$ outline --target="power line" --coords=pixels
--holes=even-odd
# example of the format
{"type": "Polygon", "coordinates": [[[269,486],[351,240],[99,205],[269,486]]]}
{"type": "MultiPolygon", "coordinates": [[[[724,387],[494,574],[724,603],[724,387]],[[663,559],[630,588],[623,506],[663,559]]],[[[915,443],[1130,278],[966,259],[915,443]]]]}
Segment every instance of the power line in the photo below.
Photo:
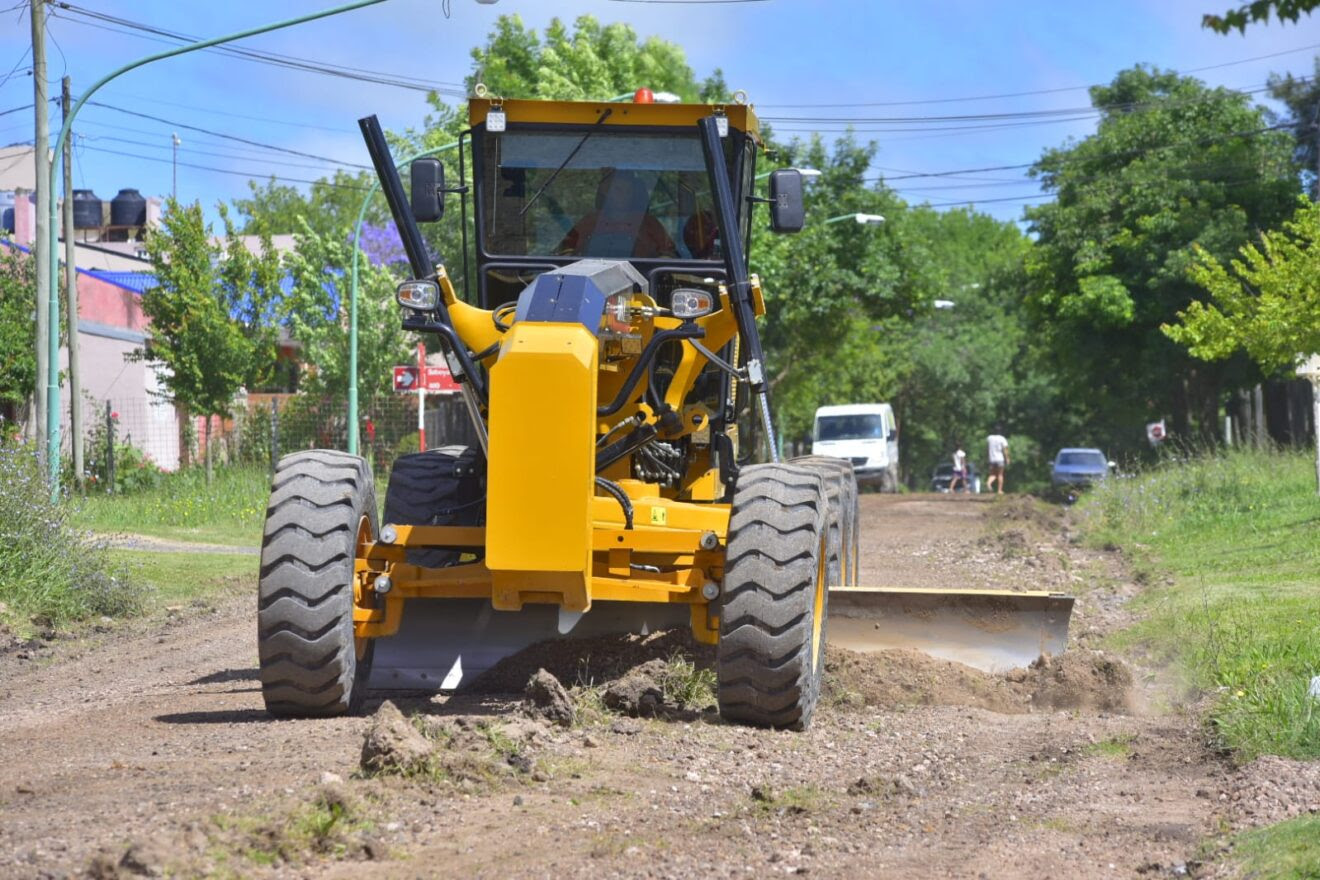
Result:
{"type": "Polygon", "coordinates": [[[117,106],[89,100],[86,105],[106,109],[184,129],[201,133],[220,138],[275,151],[323,161],[333,164],[365,170],[371,170],[370,166],[277,146],[172,120],[117,106]]]}
{"type": "MultiPolygon", "coordinates": [[[[289,177],[262,172],[254,172],[220,168],[181,161],[177,163],[180,167],[185,167],[217,173],[240,176],[253,180],[263,180],[272,179],[284,182],[307,184],[317,186],[366,192],[368,187],[335,182],[323,179],[317,180],[289,177]]],[[[171,164],[173,160],[84,144],[82,149],[165,164],[171,164]]]]}
{"type": "Polygon", "coordinates": [[[343,134],[357,134],[356,129],[343,126],[327,126],[314,123],[237,113],[206,107],[200,107],[193,104],[163,100],[157,97],[129,94],[116,90],[115,94],[120,97],[133,99],[134,101],[185,109],[199,113],[262,122],[270,124],[303,129],[312,129],[343,134]]]}
{"type": "MultiPolygon", "coordinates": [[[[760,106],[768,108],[789,109],[908,106],[948,103],[961,103],[1043,95],[1089,90],[1099,84],[1093,84],[997,94],[947,98],[906,100],[902,101],[799,104],[765,104],[760,106]]],[[[1227,62],[1184,70],[1175,72],[1181,75],[1201,72],[1318,49],[1320,44],[1313,44],[1298,48],[1227,62]]]]}
{"type": "MultiPolygon", "coordinates": [[[[204,50],[258,63],[423,92],[434,92],[465,97],[467,93],[456,83],[429,81],[407,75],[377,71],[235,46],[215,46],[204,50]]],[[[51,6],[93,21],[88,21],[56,15],[64,20],[73,23],[151,39],[145,33],[176,43],[196,42],[198,37],[87,9],[65,2],[55,2],[51,6]]]]}
{"type": "Polygon", "coordinates": [[[151,143],[136,139],[125,138],[111,135],[91,135],[79,134],[86,141],[109,141],[137,146],[145,148],[171,151],[176,149],[180,152],[217,158],[236,159],[243,161],[251,161],[255,159],[268,164],[316,170],[324,172],[326,168],[324,164],[309,164],[275,159],[264,156],[254,156],[251,152],[245,155],[241,154],[209,151],[183,146],[175,147],[171,145],[151,143]]]}

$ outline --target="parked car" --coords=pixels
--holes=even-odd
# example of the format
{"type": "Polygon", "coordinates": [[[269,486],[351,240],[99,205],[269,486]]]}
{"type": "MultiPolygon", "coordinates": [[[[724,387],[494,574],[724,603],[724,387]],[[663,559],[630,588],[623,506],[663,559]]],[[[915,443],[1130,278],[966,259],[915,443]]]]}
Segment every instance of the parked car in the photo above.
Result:
{"type": "Polygon", "coordinates": [[[885,403],[821,406],[816,412],[812,438],[812,454],[848,459],[852,462],[859,485],[873,485],[886,492],[898,491],[898,447],[896,423],[891,404],[885,403]]]}
{"type": "Polygon", "coordinates": [[[1104,479],[1109,475],[1114,465],[1101,450],[1092,448],[1064,448],[1059,451],[1052,466],[1051,483],[1055,489],[1068,492],[1088,486],[1104,479]]]}
{"type": "MultiPolygon", "coordinates": [[[[949,493],[953,475],[953,465],[947,462],[939,465],[934,469],[931,481],[931,492],[949,493]]],[[[977,494],[981,493],[981,480],[973,463],[967,462],[967,475],[965,483],[960,485],[957,491],[977,494]]]]}

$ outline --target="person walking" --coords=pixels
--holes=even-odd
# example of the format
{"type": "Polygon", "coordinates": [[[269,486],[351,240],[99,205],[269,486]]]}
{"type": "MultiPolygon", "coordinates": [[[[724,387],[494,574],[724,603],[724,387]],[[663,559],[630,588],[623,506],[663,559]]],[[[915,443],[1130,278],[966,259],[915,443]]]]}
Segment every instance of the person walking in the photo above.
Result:
{"type": "Polygon", "coordinates": [[[964,491],[968,490],[966,463],[966,453],[958,442],[953,458],[953,467],[952,476],[949,485],[949,493],[954,493],[961,483],[964,491]]]}
{"type": "Polygon", "coordinates": [[[995,432],[987,436],[987,446],[989,466],[989,475],[986,481],[987,490],[991,489],[997,485],[996,494],[1003,494],[1005,469],[1010,460],[1007,438],[1002,434],[1002,427],[996,425],[995,432]]]}

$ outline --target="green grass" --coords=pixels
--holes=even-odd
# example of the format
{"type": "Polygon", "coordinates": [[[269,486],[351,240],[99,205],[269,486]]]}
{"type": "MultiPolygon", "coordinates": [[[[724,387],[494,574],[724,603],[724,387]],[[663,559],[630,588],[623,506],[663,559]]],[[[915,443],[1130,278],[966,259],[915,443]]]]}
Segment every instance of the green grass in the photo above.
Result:
{"type": "Polygon", "coordinates": [[[1132,750],[1131,745],[1134,738],[1131,734],[1122,734],[1088,745],[1083,751],[1084,755],[1117,759],[1124,759],[1130,756],[1132,750]]]}
{"type": "Polygon", "coordinates": [[[253,555],[225,553],[183,553],[111,549],[110,553],[113,560],[129,573],[135,585],[147,587],[151,605],[163,607],[196,599],[204,599],[224,592],[254,589],[260,557],[253,555]]]}
{"type": "Polygon", "coordinates": [[[1234,860],[1239,862],[1243,876],[1258,880],[1315,880],[1320,877],[1320,816],[1306,816],[1244,833],[1236,838],[1233,853],[1234,860]]]}
{"type": "Polygon", "coordinates": [[[269,471],[261,467],[236,466],[215,469],[214,482],[208,487],[203,468],[190,468],[165,476],[159,486],[137,492],[113,495],[91,494],[75,506],[74,520],[78,526],[97,532],[139,534],[177,540],[253,546],[259,544],[270,487],[269,471]]]}
{"type": "Polygon", "coordinates": [[[1088,539],[1093,545],[1120,548],[1131,562],[1138,580],[1150,585],[1137,602],[1144,621],[1116,638],[1119,647],[1144,650],[1181,668],[1192,685],[1218,693],[1210,720],[1223,744],[1247,760],[1263,753],[1303,758],[1320,757],[1320,702],[1306,696],[1311,677],[1320,673],[1320,620],[1315,613],[1320,575],[1320,506],[1310,454],[1274,452],[1233,452],[1160,467],[1131,479],[1114,479],[1088,494],[1081,507],[1088,539]]]}

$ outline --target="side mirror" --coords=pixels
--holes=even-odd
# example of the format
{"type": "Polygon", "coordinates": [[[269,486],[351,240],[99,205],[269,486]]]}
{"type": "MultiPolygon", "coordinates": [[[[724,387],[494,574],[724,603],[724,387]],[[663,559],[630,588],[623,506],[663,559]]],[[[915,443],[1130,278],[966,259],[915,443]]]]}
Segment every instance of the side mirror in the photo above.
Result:
{"type": "Polygon", "coordinates": [[[803,180],[801,172],[796,169],[781,169],[771,172],[769,183],[771,230],[777,233],[789,233],[798,232],[804,227],[805,213],[803,199],[803,180]]]}
{"type": "Polygon", "coordinates": [[[416,221],[421,222],[431,222],[439,220],[443,216],[444,168],[440,160],[435,158],[422,158],[413,161],[410,167],[411,187],[410,196],[411,210],[416,221]]]}
{"type": "Polygon", "coordinates": [[[897,432],[896,428],[889,430],[886,438],[889,442],[897,439],[897,432]]]}

